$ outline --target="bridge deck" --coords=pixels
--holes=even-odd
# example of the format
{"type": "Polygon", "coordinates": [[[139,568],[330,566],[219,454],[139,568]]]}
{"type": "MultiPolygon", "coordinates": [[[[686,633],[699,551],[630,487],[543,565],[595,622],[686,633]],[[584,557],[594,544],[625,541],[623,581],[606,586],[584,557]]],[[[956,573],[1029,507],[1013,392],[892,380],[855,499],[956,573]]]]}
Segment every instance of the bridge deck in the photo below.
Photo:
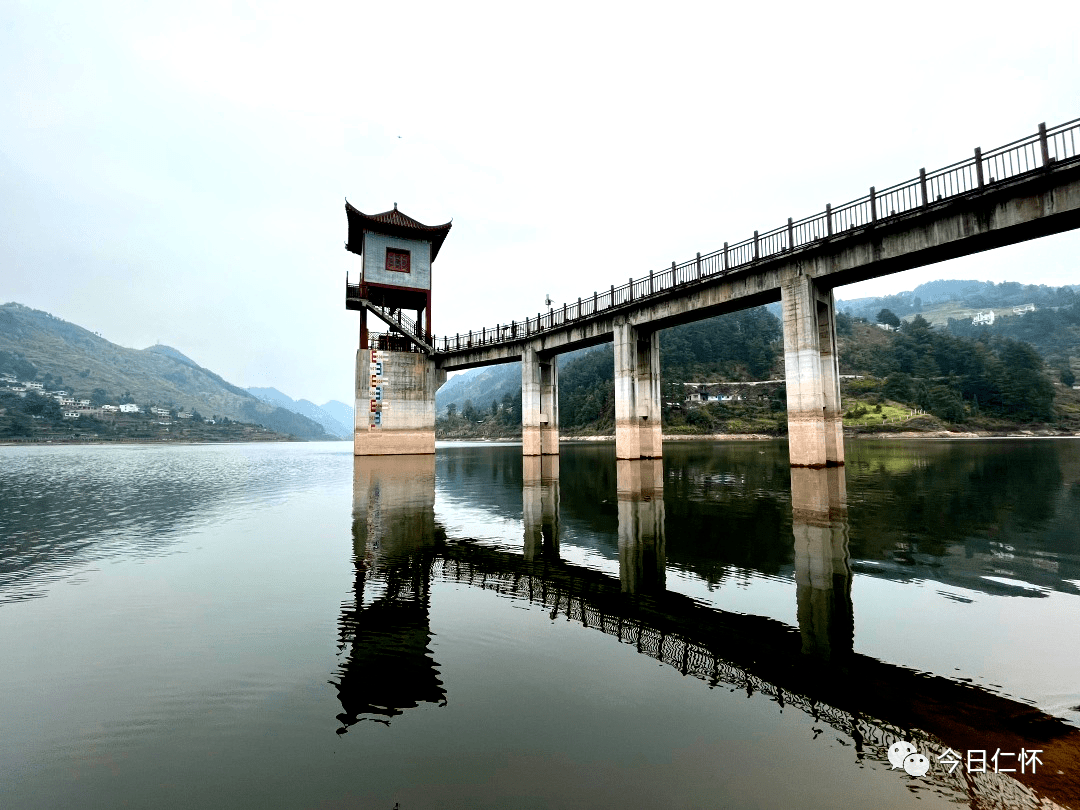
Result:
{"type": "Polygon", "coordinates": [[[453,370],[519,360],[527,344],[551,355],[613,340],[614,320],[624,318],[633,325],[657,329],[779,300],[782,279],[794,275],[810,275],[824,289],[893,273],[1080,227],[1080,121],[1073,121],[986,153],[952,165],[864,197],[732,245],[619,286],[592,293],[549,313],[434,340],[436,362],[442,369],[453,370]]]}

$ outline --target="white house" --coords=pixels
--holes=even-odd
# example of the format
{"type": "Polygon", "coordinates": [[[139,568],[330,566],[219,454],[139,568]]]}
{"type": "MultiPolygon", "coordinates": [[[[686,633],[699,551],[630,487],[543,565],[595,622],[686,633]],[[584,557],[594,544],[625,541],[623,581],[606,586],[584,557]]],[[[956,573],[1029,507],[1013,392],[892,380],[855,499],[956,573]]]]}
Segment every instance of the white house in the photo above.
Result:
{"type": "Polygon", "coordinates": [[[980,325],[992,325],[995,320],[995,314],[993,310],[982,312],[978,312],[972,319],[973,324],[980,325]]]}
{"type": "Polygon", "coordinates": [[[119,406],[119,410],[123,413],[140,413],[139,405],[132,403],[124,403],[119,406]]]}
{"type": "Polygon", "coordinates": [[[63,414],[63,418],[70,419],[77,419],[80,417],[80,413],[77,411],[64,411],[63,414]]]}
{"type": "Polygon", "coordinates": [[[1013,312],[1018,315],[1027,312],[1031,311],[1035,311],[1036,307],[1033,303],[1029,303],[1020,305],[1013,308],[1013,312]]]}

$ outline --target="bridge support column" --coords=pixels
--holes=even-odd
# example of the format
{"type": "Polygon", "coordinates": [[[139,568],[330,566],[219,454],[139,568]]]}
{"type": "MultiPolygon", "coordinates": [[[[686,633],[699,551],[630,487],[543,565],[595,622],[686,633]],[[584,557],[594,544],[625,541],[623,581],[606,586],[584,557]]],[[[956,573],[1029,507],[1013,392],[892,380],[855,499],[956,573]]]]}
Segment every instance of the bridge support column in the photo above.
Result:
{"type": "Polygon", "coordinates": [[[559,455],[542,456],[523,456],[523,511],[524,533],[524,558],[529,561],[542,556],[557,560],[559,551],[559,516],[560,512],[559,467],[559,455]]]}
{"type": "Polygon", "coordinates": [[[616,442],[616,455],[618,459],[660,458],[662,453],[659,344],[659,333],[636,328],[624,320],[614,323],[614,371],[616,442]]]}
{"type": "Polygon", "coordinates": [[[525,347],[522,356],[522,394],[523,456],[552,455],[559,453],[558,413],[558,370],[556,356],[544,360],[533,346],[525,347]]]}
{"type": "Polygon", "coordinates": [[[854,627],[852,604],[845,473],[842,468],[815,469],[795,468],[791,470],[795,574],[797,594],[797,614],[803,653],[832,660],[852,652],[854,627]]]}
{"type": "Polygon", "coordinates": [[[663,464],[661,459],[642,459],[630,460],[618,459],[617,466],[618,529],[619,566],[622,591],[626,593],[658,593],[665,590],[666,566],[665,510],[663,496],[663,464]]]}
{"type": "Polygon", "coordinates": [[[834,298],[831,290],[821,291],[811,277],[798,275],[784,281],[781,286],[789,435],[789,458],[792,466],[818,467],[842,465],[844,460],[842,415],[840,409],[839,371],[836,347],[834,298]]]}

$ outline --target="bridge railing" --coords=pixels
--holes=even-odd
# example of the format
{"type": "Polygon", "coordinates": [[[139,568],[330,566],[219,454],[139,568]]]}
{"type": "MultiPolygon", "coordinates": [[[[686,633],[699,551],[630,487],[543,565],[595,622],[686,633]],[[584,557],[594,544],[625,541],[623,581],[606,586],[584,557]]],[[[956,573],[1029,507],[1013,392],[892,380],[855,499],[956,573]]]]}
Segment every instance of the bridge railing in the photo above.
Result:
{"type": "Polygon", "coordinates": [[[984,153],[976,148],[972,157],[930,172],[921,169],[918,177],[880,190],[871,187],[870,194],[799,220],[788,219],[787,224],[717,250],[661,270],[593,294],[522,320],[439,339],[435,345],[445,352],[512,342],[592,317],[604,311],[663,294],[672,289],[731,272],[770,258],[881,223],[942,201],[977,193],[1002,181],[1044,170],[1055,164],[1080,160],[1080,118],[1048,129],[1041,124],[1037,133],[984,153]]]}

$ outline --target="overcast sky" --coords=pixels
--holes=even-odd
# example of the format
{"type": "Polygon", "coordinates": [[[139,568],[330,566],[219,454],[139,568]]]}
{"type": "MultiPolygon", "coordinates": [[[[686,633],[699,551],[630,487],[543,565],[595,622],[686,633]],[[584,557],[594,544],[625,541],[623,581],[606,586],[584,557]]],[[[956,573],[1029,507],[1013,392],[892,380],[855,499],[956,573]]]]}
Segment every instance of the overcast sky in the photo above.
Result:
{"type": "MultiPolygon", "coordinates": [[[[359,316],[344,309],[344,275],[359,272],[359,258],[346,252],[345,197],[363,212],[380,213],[394,206],[426,224],[455,223],[434,267],[433,315],[436,334],[451,333],[537,313],[548,292],[558,304],[803,216],[969,156],[975,146],[991,148],[1080,116],[1080,12],[1075,1],[1032,5],[965,3],[488,3],[50,3],[3,0],[0,20],[0,298],[49,311],[127,347],[169,344],[238,385],[274,386],[296,398],[350,401],[359,316]]],[[[837,290],[840,299],[897,292],[938,277],[1053,284],[1080,283],[1080,237],[1075,232],[837,290]]]]}

